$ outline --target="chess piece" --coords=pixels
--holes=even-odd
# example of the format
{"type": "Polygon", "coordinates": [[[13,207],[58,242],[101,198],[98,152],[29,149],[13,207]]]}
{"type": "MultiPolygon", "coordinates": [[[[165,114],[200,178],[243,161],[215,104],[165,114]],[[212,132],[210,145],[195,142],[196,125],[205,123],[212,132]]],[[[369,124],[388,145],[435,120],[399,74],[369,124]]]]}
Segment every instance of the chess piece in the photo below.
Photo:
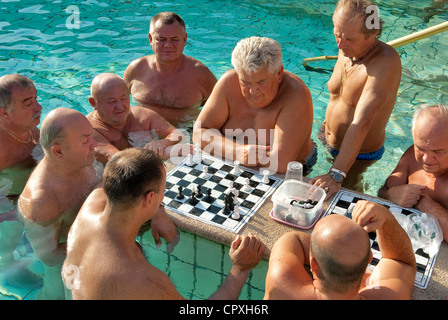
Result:
{"type": "Polygon", "coordinates": [[[193,160],[193,156],[192,154],[188,154],[186,164],[188,166],[193,166],[194,164],[193,160]]]}
{"type": "Polygon", "coordinates": [[[264,170],[263,173],[262,183],[267,184],[269,184],[269,177],[268,179],[269,172],[268,170],[264,170]]]}
{"type": "Polygon", "coordinates": [[[180,186],[178,188],[178,193],[176,197],[176,199],[180,200],[184,199],[184,195],[182,194],[183,190],[183,188],[184,187],[180,186]]]}
{"type": "Polygon", "coordinates": [[[226,189],[225,194],[230,194],[232,191],[233,185],[233,181],[230,181],[229,184],[228,188],[226,189]]]}
{"type": "Polygon", "coordinates": [[[203,194],[201,190],[201,185],[198,185],[197,190],[197,194],[196,194],[198,198],[202,198],[203,196],[203,194]]]}
{"type": "Polygon", "coordinates": [[[234,161],[234,167],[233,171],[234,173],[239,175],[242,171],[240,168],[240,161],[236,161],[238,160],[234,161]]]}
{"type": "Polygon", "coordinates": [[[194,149],[195,151],[193,159],[194,162],[200,163],[202,159],[201,149],[199,144],[197,144],[199,143],[195,144],[194,149]]]}
{"type": "Polygon", "coordinates": [[[250,180],[251,179],[247,178],[245,179],[245,183],[243,187],[242,186],[242,190],[248,192],[252,189],[250,185],[250,180]]]}
{"type": "Polygon", "coordinates": [[[213,202],[213,198],[211,196],[211,189],[209,188],[207,188],[206,194],[207,194],[205,198],[204,197],[204,201],[208,203],[212,203],[213,202]]]}
{"type": "Polygon", "coordinates": [[[240,218],[239,210],[239,206],[235,206],[233,214],[231,216],[232,219],[237,220],[240,218]]]}
{"type": "Polygon", "coordinates": [[[199,201],[196,197],[196,192],[194,191],[193,190],[189,199],[189,204],[193,205],[194,207],[199,201]]]}
{"type": "Polygon", "coordinates": [[[230,207],[230,203],[228,197],[226,196],[224,200],[224,206],[223,213],[226,215],[230,214],[231,210],[230,207]]]}
{"type": "Polygon", "coordinates": [[[203,172],[201,173],[199,177],[203,179],[207,179],[211,176],[210,175],[208,172],[208,167],[206,164],[203,168],[203,172]]]}

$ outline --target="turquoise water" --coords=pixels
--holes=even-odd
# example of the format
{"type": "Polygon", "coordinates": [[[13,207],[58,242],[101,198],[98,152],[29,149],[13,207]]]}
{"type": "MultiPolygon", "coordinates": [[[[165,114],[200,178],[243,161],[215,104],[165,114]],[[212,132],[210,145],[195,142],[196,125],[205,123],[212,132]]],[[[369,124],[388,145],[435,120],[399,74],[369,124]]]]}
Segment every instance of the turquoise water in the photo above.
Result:
{"type": "MultiPolygon", "coordinates": [[[[255,35],[272,37],[278,41],[283,49],[285,68],[301,77],[311,90],[315,112],[312,138],[317,141],[317,132],[323,120],[329,96],[326,86],[334,61],[318,62],[309,65],[320,70],[307,72],[300,63],[304,58],[325,55],[335,55],[337,51],[333,37],[331,16],[336,1],[325,0],[279,1],[212,1],[99,1],[95,0],[77,1],[22,1],[2,0],[0,4],[0,74],[19,73],[29,77],[35,82],[44,116],[55,107],[70,107],[86,114],[92,110],[88,102],[91,79],[101,72],[114,72],[122,76],[127,66],[133,59],[152,53],[147,38],[149,18],[161,11],[176,11],[186,20],[189,39],[185,53],[198,59],[208,66],[217,78],[231,68],[230,57],[235,44],[242,38],[255,35]],[[70,15],[64,9],[75,4],[80,12],[80,29],[68,29],[66,23],[70,15]]],[[[374,195],[395,166],[402,153],[412,144],[410,129],[413,110],[421,103],[448,103],[448,32],[397,49],[402,59],[403,75],[395,109],[387,127],[386,151],[383,159],[370,167],[364,176],[364,181],[367,185],[366,193],[374,195]]],[[[149,260],[169,275],[181,293],[188,299],[203,299],[213,293],[230,268],[228,248],[190,234],[182,233],[181,242],[171,254],[154,246],[150,234],[146,234],[142,240],[149,260]]],[[[385,26],[381,40],[387,42],[448,20],[446,8],[437,8],[431,0],[417,1],[377,1],[385,26]]],[[[26,284],[25,278],[20,284],[11,284],[6,273],[0,273],[0,299],[32,299],[38,289],[26,284]]],[[[241,295],[241,299],[262,299],[267,263],[263,261],[254,271],[241,295]]],[[[42,266],[34,258],[26,238],[15,253],[18,260],[31,262],[30,269],[37,273],[42,272],[42,266]]],[[[310,177],[328,172],[331,165],[326,159],[327,153],[318,141],[319,158],[310,177]]]]}

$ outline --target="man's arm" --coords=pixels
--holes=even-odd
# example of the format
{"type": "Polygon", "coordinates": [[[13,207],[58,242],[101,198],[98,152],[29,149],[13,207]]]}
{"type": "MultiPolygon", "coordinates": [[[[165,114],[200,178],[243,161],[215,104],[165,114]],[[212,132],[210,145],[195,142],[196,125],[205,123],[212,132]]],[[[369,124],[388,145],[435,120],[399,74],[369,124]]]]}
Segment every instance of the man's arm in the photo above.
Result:
{"type": "Polygon", "coordinates": [[[367,289],[378,288],[369,291],[366,295],[379,294],[382,298],[401,299],[410,299],[412,293],[416,272],[416,263],[415,256],[410,239],[406,233],[388,209],[382,205],[366,201],[358,201],[353,213],[353,220],[361,226],[368,232],[376,231],[379,246],[382,258],[372,273],[370,285],[367,289]]]}
{"type": "MultiPolygon", "coordinates": [[[[390,57],[387,59],[381,59],[377,58],[371,61],[371,65],[366,72],[368,72],[368,76],[360,97],[356,106],[353,119],[346,132],[341,145],[339,152],[334,161],[332,167],[346,173],[348,173],[361,149],[364,142],[370,130],[371,125],[379,112],[383,112],[383,107],[386,102],[391,100],[390,95],[395,93],[391,90],[391,86],[395,81],[396,59],[390,57]]],[[[329,192],[327,192],[327,199],[339,190],[341,185],[333,180],[329,174],[314,178],[313,183],[317,182],[321,187],[329,187],[329,192]]]]}
{"type": "Polygon", "coordinates": [[[436,217],[442,230],[444,240],[448,242],[448,210],[435,201],[430,198],[427,194],[423,194],[415,207],[422,212],[432,215],[436,217]]]}
{"type": "Polygon", "coordinates": [[[106,137],[97,131],[93,129],[93,137],[96,141],[98,144],[95,148],[95,153],[96,159],[100,162],[105,165],[114,154],[120,151],[120,150],[111,143],[110,142],[106,137]]]}
{"type": "Polygon", "coordinates": [[[284,105],[277,118],[273,142],[269,154],[271,161],[277,161],[277,173],[285,173],[289,162],[304,158],[309,154],[303,154],[304,147],[310,143],[310,137],[312,129],[313,117],[313,104],[311,95],[309,90],[303,82],[297,76],[285,72],[283,79],[290,75],[289,79],[291,82],[289,88],[290,92],[285,92],[284,105]]]}
{"type": "Polygon", "coordinates": [[[255,267],[261,259],[265,250],[265,245],[253,235],[251,234],[242,236],[238,235],[236,239],[232,242],[229,253],[232,261],[232,267],[227,277],[215,293],[211,295],[209,299],[214,300],[234,300],[238,299],[244,284],[249,275],[251,269],[255,267]]]}
{"type": "Polygon", "coordinates": [[[312,279],[305,266],[309,265],[310,243],[311,236],[305,232],[293,231],[283,235],[277,240],[272,249],[269,261],[269,267],[266,278],[265,299],[300,299],[301,287],[312,284],[312,279]]]}
{"type": "Polygon", "coordinates": [[[410,208],[414,207],[418,202],[423,192],[426,188],[425,186],[414,184],[408,184],[408,178],[410,173],[409,164],[414,161],[415,162],[413,145],[411,146],[402,156],[393,172],[391,174],[386,180],[384,186],[379,191],[379,196],[394,202],[400,206],[410,208]]]}

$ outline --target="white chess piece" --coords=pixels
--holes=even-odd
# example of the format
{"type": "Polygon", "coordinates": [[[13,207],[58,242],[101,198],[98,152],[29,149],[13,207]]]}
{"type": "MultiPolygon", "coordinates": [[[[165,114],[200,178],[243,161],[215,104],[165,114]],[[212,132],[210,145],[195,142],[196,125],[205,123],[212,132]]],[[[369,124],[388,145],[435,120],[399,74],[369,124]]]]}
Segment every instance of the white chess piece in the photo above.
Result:
{"type": "Polygon", "coordinates": [[[208,166],[204,166],[203,168],[203,172],[201,173],[199,177],[203,179],[207,179],[211,176],[210,175],[208,172],[208,166]]]}
{"type": "Polygon", "coordinates": [[[229,185],[226,191],[225,190],[225,194],[228,194],[232,192],[233,186],[233,181],[231,181],[230,180],[229,185]]]}
{"type": "Polygon", "coordinates": [[[186,164],[188,166],[193,166],[194,162],[193,164],[193,158],[192,154],[188,154],[186,164]]]}
{"type": "Polygon", "coordinates": [[[251,190],[252,189],[250,185],[250,180],[251,179],[247,178],[245,179],[245,183],[243,187],[242,186],[242,190],[247,192],[251,190]]]}
{"type": "Polygon", "coordinates": [[[239,206],[235,206],[234,208],[234,212],[232,213],[231,218],[236,220],[240,218],[239,210],[239,206]]]}
{"type": "Polygon", "coordinates": [[[269,183],[269,177],[268,179],[269,172],[268,170],[264,170],[263,172],[263,176],[262,183],[267,184],[269,183]]]}
{"type": "Polygon", "coordinates": [[[234,167],[233,171],[235,174],[239,174],[243,171],[240,168],[240,161],[236,161],[238,160],[234,161],[234,167]]]}
{"type": "Polygon", "coordinates": [[[200,163],[202,159],[201,149],[199,144],[197,144],[199,143],[195,144],[194,149],[195,149],[195,153],[193,159],[194,162],[200,163]]]}

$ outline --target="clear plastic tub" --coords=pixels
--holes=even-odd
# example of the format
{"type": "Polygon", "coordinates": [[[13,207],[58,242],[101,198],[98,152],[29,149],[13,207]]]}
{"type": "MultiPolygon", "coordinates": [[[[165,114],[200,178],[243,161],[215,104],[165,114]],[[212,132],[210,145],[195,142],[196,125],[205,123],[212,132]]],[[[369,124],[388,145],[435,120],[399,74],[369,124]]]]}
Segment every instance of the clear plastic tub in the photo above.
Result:
{"type": "Polygon", "coordinates": [[[325,191],[321,188],[304,182],[293,180],[286,180],[274,193],[272,197],[273,205],[273,209],[270,215],[274,220],[296,227],[304,229],[308,229],[314,226],[322,212],[322,205],[326,195],[325,191]]]}

